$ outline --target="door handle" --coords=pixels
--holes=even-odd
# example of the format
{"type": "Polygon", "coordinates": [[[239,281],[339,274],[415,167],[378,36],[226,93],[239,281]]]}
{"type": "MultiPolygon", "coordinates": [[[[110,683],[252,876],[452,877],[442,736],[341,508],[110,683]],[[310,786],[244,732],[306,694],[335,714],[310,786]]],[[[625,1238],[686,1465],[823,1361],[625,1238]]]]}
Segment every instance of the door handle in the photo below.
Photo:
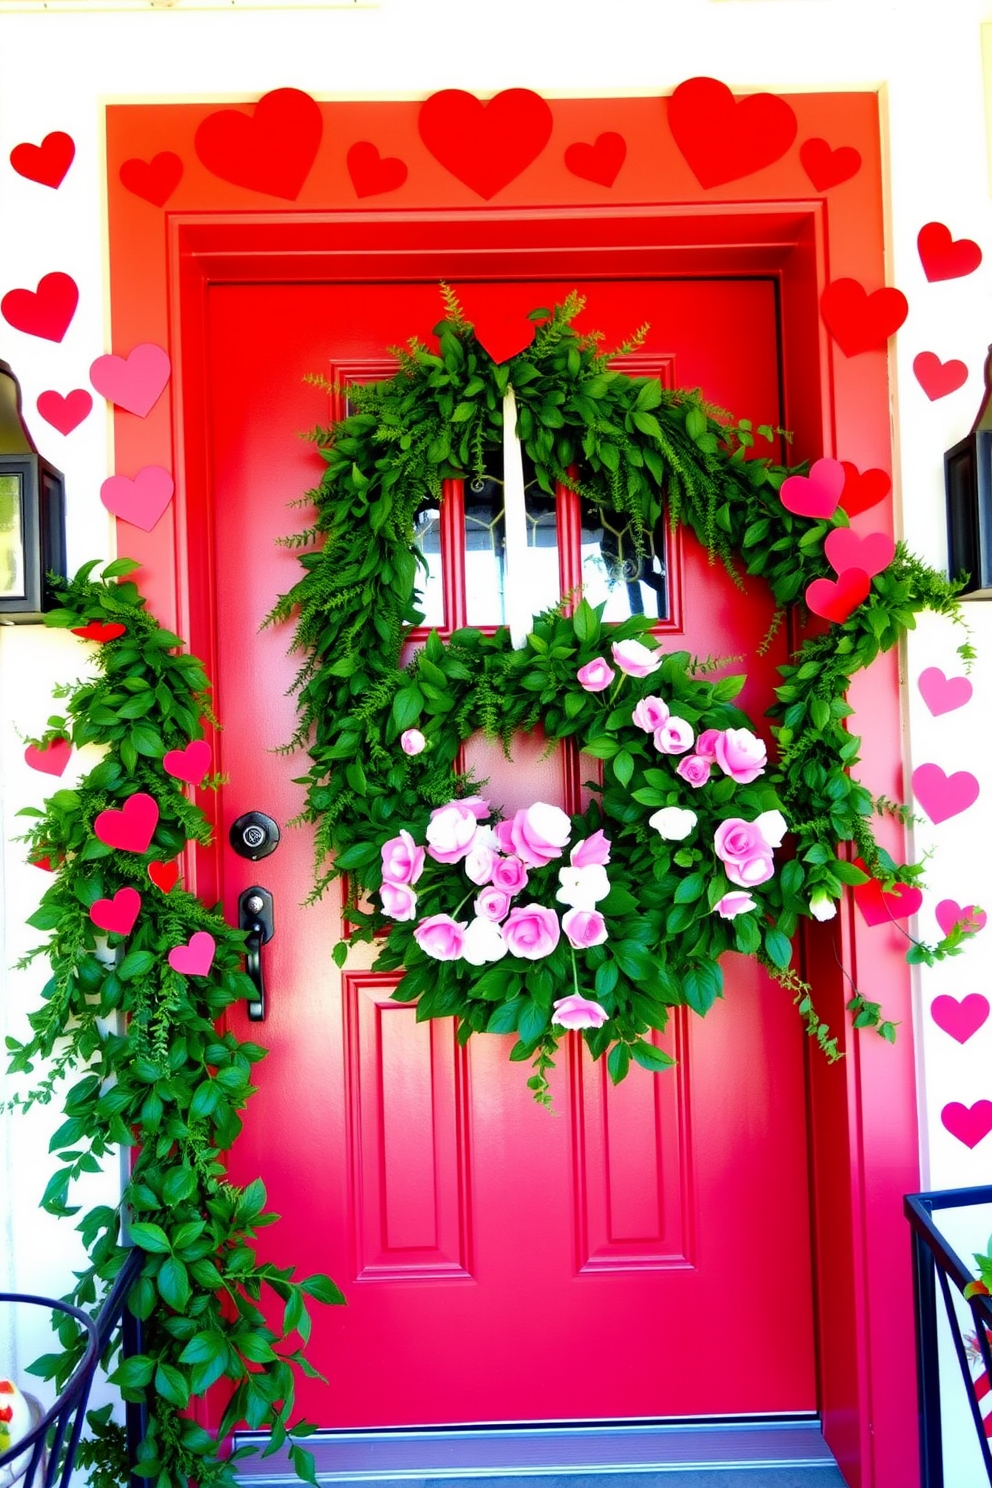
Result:
{"type": "Polygon", "coordinates": [[[245,971],[254,984],[256,996],[248,1001],[248,1017],[250,1021],[263,1021],[266,1015],[266,997],[262,965],[261,948],[270,941],[274,933],[273,900],[271,893],[263,887],[253,886],[240,893],[238,901],[238,928],[248,932],[245,947],[245,971]]]}

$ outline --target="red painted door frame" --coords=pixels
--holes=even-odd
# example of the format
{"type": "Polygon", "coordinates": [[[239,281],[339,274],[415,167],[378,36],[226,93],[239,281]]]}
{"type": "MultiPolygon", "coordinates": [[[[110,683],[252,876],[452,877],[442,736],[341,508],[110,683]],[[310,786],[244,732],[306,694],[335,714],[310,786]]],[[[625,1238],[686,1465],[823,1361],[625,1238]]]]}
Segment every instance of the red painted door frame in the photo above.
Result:
{"type": "MultiPolygon", "coordinates": [[[[793,96],[801,133],[858,145],[862,172],[828,199],[811,190],[794,152],[753,179],[703,193],[663,129],[664,99],[562,100],[553,104],[560,139],[593,138],[605,128],[621,130],[631,147],[621,203],[606,189],[567,177],[553,148],[487,207],[431,160],[416,140],[416,104],[324,104],[325,137],[341,144],[374,137],[382,150],[423,157],[390,206],[357,207],[340,162],[313,174],[292,208],[211,177],[194,158],[192,135],[210,105],[121,105],[107,110],[111,291],[115,351],[149,340],[170,346],[175,368],[170,401],[164,397],[146,420],[116,413],[116,469],[125,475],[153,462],[172,468],[178,489],[172,506],[150,535],[119,523],[118,547],[143,561],[141,580],[161,620],[188,636],[211,670],[208,638],[216,599],[196,561],[209,519],[201,391],[194,380],[202,345],[203,298],[208,283],[326,272],[330,266],[363,277],[380,277],[419,258],[429,278],[432,253],[465,251],[474,270],[505,276],[527,234],[530,252],[564,254],[586,278],[608,256],[611,272],[750,273],[775,276],[783,304],[785,419],[795,433],[795,458],[829,455],[890,469],[887,361],[882,351],[847,360],[829,340],[817,317],[819,295],[828,279],[851,275],[873,290],[884,282],[877,99],[869,94],[793,96]],[[122,161],[168,149],[183,156],[186,174],[164,213],[118,185],[122,161]]],[[[813,1054],[810,1069],[810,1172],[816,1255],[821,1413],[826,1437],[853,1488],[911,1488],[917,1480],[910,1267],[900,1197],[919,1183],[910,983],[896,934],[883,928],[868,931],[849,904],[835,926],[815,928],[808,951],[820,1014],[839,1032],[848,1057],[831,1068],[813,1054]],[[834,949],[847,971],[901,1026],[897,1047],[847,1031],[844,1007],[849,990],[834,949]]],[[[889,656],[855,687],[853,728],[865,738],[860,776],[875,794],[902,796],[897,658],[889,656]]],[[[216,884],[216,863],[207,852],[190,869],[189,884],[210,899],[216,884]]],[[[882,834],[894,854],[902,849],[899,829],[885,823],[882,834]]],[[[726,1324],[733,1327],[733,1301],[727,1297],[726,1324]]]]}

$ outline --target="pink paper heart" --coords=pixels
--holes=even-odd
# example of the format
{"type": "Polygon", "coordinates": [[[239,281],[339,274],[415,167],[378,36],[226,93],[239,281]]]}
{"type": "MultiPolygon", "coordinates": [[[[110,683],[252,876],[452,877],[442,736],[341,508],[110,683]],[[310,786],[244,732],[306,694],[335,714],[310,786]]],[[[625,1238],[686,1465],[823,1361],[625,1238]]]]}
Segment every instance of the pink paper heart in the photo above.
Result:
{"type": "Polygon", "coordinates": [[[112,848],[139,853],[145,852],[150,844],[159,816],[159,809],[154,797],[140,792],[127,799],[120,810],[108,809],[99,813],[94,822],[93,829],[97,838],[112,848]]]}
{"type": "MultiPolygon", "coordinates": [[[[854,899],[868,927],[891,923],[895,920],[905,919],[916,913],[922,905],[923,895],[917,887],[910,885],[897,885],[893,891],[886,893],[877,879],[871,878],[868,882],[855,886],[853,890],[854,899]]],[[[867,871],[862,860],[856,858],[855,865],[863,871],[867,871]]]]}
{"type": "Polygon", "coordinates": [[[163,767],[168,774],[195,786],[199,784],[209,767],[211,759],[211,747],[205,740],[196,740],[187,745],[184,750],[172,750],[167,752],[163,760],[163,767]]]}
{"type": "Polygon", "coordinates": [[[970,701],[973,691],[972,682],[966,677],[960,675],[949,679],[939,667],[929,667],[922,672],[918,680],[919,691],[932,715],[936,716],[958,709],[970,701]]]}
{"type": "Polygon", "coordinates": [[[138,343],[126,357],[110,354],[99,357],[90,366],[90,379],[93,387],[101,396],[139,417],[146,417],[165,389],[171,374],[171,362],[167,352],[156,343],[138,343]]]}
{"type": "Polygon", "coordinates": [[[836,623],[843,623],[868,595],[871,583],[869,576],[860,569],[849,569],[840,574],[836,582],[826,578],[814,580],[806,587],[805,600],[811,612],[836,623]]]}
{"type": "Polygon", "coordinates": [[[836,509],[845,486],[846,476],[843,463],[831,458],[822,458],[812,465],[808,476],[794,475],[787,477],[780,489],[779,495],[784,507],[794,514],[816,518],[829,518],[836,509]]]}
{"type": "Polygon", "coordinates": [[[934,824],[938,824],[968,809],[978,798],[980,791],[979,781],[968,771],[960,771],[948,776],[938,764],[927,763],[919,766],[914,770],[912,778],[913,791],[917,801],[934,824]]]}
{"type": "Polygon", "coordinates": [[[92,398],[89,392],[84,389],[74,389],[65,396],[54,390],[47,390],[38,395],[36,405],[40,416],[65,436],[71,433],[89,414],[92,408],[92,398]]]}
{"type": "Polygon", "coordinates": [[[935,913],[938,924],[944,936],[948,935],[955,926],[963,920],[969,921],[968,933],[976,933],[985,925],[987,918],[985,911],[975,910],[973,905],[962,907],[954,899],[941,900],[936,907],[935,913]]]}
{"type": "Polygon", "coordinates": [[[836,528],[827,535],[824,544],[824,554],[839,576],[846,570],[858,569],[871,577],[883,571],[891,562],[895,554],[895,542],[882,532],[873,532],[863,537],[859,536],[849,528],[836,528]]]}
{"type": "Polygon", "coordinates": [[[60,738],[52,740],[46,747],[30,745],[25,749],[24,757],[27,764],[35,770],[55,776],[62,776],[72,754],[72,743],[66,739],[60,738]]]}
{"type": "Polygon", "coordinates": [[[980,993],[973,993],[960,1000],[946,994],[936,997],[931,1007],[931,1015],[940,1028],[961,1044],[966,1043],[989,1018],[990,1006],[988,999],[980,993]]]}
{"type": "Polygon", "coordinates": [[[187,944],[175,947],[168,954],[169,965],[176,971],[185,975],[204,976],[208,974],[214,957],[216,945],[214,937],[205,931],[198,931],[193,934],[187,944]]]}
{"type": "Polygon", "coordinates": [[[153,465],[141,468],[133,479],[116,475],[108,478],[101,484],[100,499],[108,511],[144,531],[152,530],[170,503],[174,492],[174,483],[171,474],[162,467],[153,465]]]}
{"type": "Polygon", "coordinates": [[[137,918],[141,905],[141,894],[132,887],[125,887],[117,891],[113,899],[99,899],[90,907],[89,914],[91,920],[98,928],[110,932],[125,935],[129,934],[137,918]]]}
{"type": "Polygon", "coordinates": [[[973,1149],[992,1129],[992,1100],[980,1100],[970,1107],[958,1102],[949,1102],[941,1111],[941,1120],[946,1130],[968,1147],[973,1149]]]}

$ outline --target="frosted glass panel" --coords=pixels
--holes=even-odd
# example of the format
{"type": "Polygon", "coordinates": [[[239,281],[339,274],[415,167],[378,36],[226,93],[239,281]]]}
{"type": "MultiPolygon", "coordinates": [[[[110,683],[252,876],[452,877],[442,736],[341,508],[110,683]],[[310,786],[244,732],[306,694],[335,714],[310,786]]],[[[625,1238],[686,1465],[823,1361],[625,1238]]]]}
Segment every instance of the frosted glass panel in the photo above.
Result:
{"type": "Polygon", "coordinates": [[[604,619],[609,622],[620,622],[632,615],[645,615],[652,619],[665,619],[669,613],[664,546],[664,528],[662,523],[648,539],[645,551],[639,554],[622,515],[584,506],[581,539],[582,579],[584,596],[592,606],[605,601],[604,619]]]}
{"type": "Polygon", "coordinates": [[[417,606],[424,618],[422,624],[434,628],[443,626],[445,622],[442,575],[442,564],[440,530],[440,511],[436,508],[422,508],[416,515],[414,529],[414,542],[422,554],[426,568],[422,565],[418,566],[416,585],[418,596],[417,606]]]}
{"type": "Polygon", "coordinates": [[[23,598],[25,594],[23,564],[24,555],[23,550],[24,541],[22,519],[21,477],[17,474],[2,474],[0,478],[0,598],[23,598]]]}
{"type": "MultiPolygon", "coordinates": [[[[503,514],[502,481],[488,475],[482,479],[464,482],[466,609],[468,623],[474,625],[499,625],[506,621],[505,593],[508,580],[505,567],[505,532],[503,514]]],[[[528,539],[525,570],[508,581],[523,586],[534,616],[556,604],[560,597],[558,541],[554,499],[543,492],[532,482],[526,488],[528,539]]]]}

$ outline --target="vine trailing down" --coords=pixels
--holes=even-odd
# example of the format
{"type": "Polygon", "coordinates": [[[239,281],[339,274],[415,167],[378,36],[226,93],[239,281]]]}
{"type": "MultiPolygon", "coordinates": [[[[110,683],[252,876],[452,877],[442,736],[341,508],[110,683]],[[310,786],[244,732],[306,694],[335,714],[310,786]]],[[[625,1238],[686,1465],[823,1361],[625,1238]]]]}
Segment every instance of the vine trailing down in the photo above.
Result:
{"type": "MultiPolygon", "coordinates": [[[[649,1038],[678,1004],[704,1014],[722,992],[721,955],[731,949],[757,958],[795,997],[809,1029],[830,1057],[837,1048],[791,965],[793,940],[802,917],[831,918],[845,885],[915,883],[922,867],[896,863],[875,840],[871,817],[886,808],[851,776],[861,742],[846,727],[850,678],[899,641],[926,608],[960,619],[953,584],[892,543],[870,575],[836,556],[858,544],[838,497],[821,498],[843,469],[838,460],[790,478],[810,493],[782,491],[790,472],[752,454],[751,424],[722,421],[697,392],[667,391],[653,378],[627,376],[610,365],[638,340],[609,356],[571,324],[583,302],[532,312],[533,344],[503,364],[489,356],[449,290],[445,317],[435,328],[437,350],[411,339],[393,379],[347,388],[353,414],[312,434],[326,463],[311,524],[285,541],[300,550],[304,576],[274,607],[269,621],[297,620],[299,727],[293,742],[310,750],[303,818],[316,823],[316,895],[345,874],[353,937],[384,940],[375,967],[403,973],[394,997],[417,1002],[417,1017],[457,1016],[461,1040],[482,1031],[517,1034],[510,1059],[534,1062],[530,1086],[543,1102],[559,1034],[576,1026],[617,1082],[634,1062],[655,1070],[669,1062],[649,1038]],[[440,502],[444,480],[483,475],[487,453],[502,445],[507,389],[516,397],[518,437],[544,492],[563,484],[594,509],[619,515],[634,549],[642,551],[660,523],[686,524],[743,589],[742,570],[768,584],[783,618],[789,606],[804,604],[832,622],[807,638],[784,667],[770,714],[774,762],[754,723],[732,705],[744,678],[706,679],[718,666],[659,651],[640,616],[604,630],[601,608],[566,603],[538,618],[520,650],[505,631],[456,630],[445,644],[434,631],[405,667],[399,663],[403,640],[419,622],[415,514],[440,502]],[[549,746],[567,738],[602,762],[603,780],[586,812],[571,818],[544,801],[506,821],[457,766],[460,745],[476,730],[501,739],[509,754],[513,734],[541,728],[549,746]]],[[[879,1006],[853,994],[854,1025],[895,1037],[879,1006]]],[[[935,961],[962,948],[961,925],[934,947],[911,943],[910,959],[935,961]]]]}

